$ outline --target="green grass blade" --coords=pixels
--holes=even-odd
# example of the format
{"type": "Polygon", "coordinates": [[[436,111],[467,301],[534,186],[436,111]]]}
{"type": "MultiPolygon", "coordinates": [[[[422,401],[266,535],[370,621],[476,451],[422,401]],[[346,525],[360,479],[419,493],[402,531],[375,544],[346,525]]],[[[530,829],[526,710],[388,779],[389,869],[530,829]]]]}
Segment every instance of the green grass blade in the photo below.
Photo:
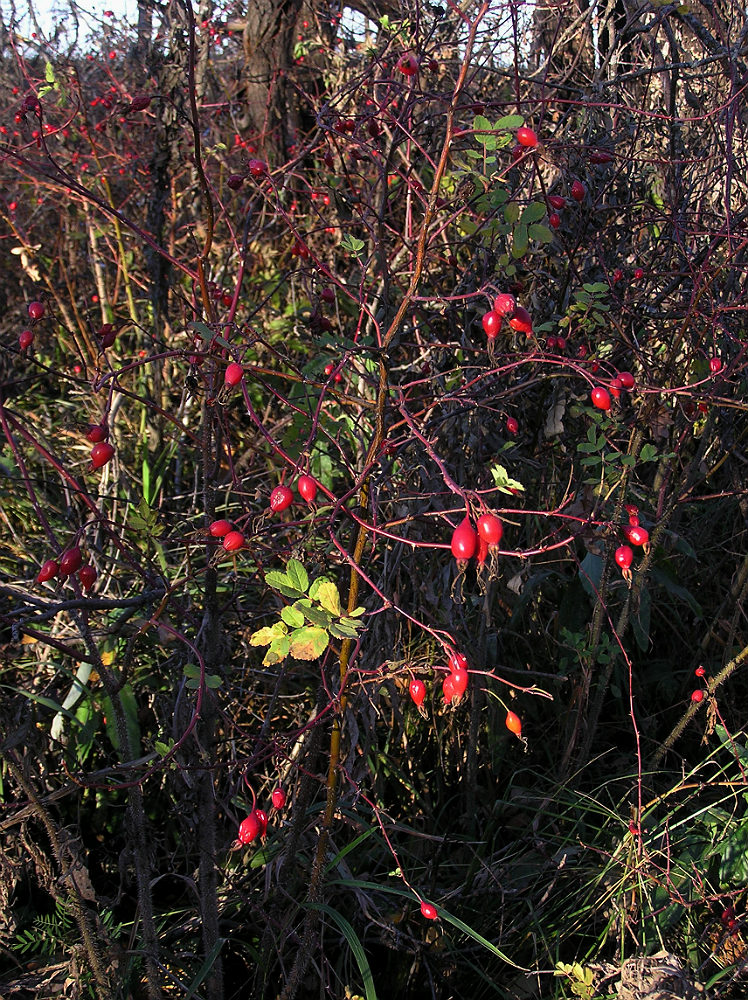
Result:
{"type": "MultiPolygon", "coordinates": [[[[527,972],[531,970],[517,964],[498,948],[468,925],[441,906],[437,906],[439,917],[447,921],[477,942],[493,955],[520,971],[527,972]]],[[[403,897],[415,903],[413,893],[403,889],[355,879],[330,881],[329,885],[339,885],[372,890],[403,897]]]]}
{"type": "Polygon", "coordinates": [[[332,918],[343,934],[354,956],[361,974],[367,1000],[378,1000],[370,966],[361,942],[349,921],[341,914],[329,905],[322,903],[306,902],[304,906],[323,912],[332,918]]]}

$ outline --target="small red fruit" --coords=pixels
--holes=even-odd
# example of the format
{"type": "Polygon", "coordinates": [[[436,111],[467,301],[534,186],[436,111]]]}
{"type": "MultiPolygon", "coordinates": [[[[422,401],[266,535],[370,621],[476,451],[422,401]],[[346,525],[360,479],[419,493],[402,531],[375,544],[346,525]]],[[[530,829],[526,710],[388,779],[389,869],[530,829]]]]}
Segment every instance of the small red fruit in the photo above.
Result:
{"type": "Polygon", "coordinates": [[[78,575],[81,586],[84,591],[89,591],[97,579],[97,570],[90,564],[86,564],[80,567],[78,575]]]}
{"type": "Polygon", "coordinates": [[[640,267],[639,267],[634,270],[633,278],[638,281],[644,278],[644,270],[640,267]]]}
{"type": "Polygon", "coordinates": [[[18,340],[20,349],[24,350],[30,346],[34,338],[33,332],[25,328],[20,334],[18,340]]]}
{"type": "Polygon", "coordinates": [[[231,523],[225,519],[218,519],[211,523],[208,530],[212,537],[221,538],[228,535],[232,528],[231,523]]]}
{"type": "Polygon", "coordinates": [[[498,312],[491,310],[483,315],[482,320],[482,324],[484,331],[489,339],[494,339],[498,334],[500,330],[502,320],[498,312]]]}
{"type": "Polygon", "coordinates": [[[235,191],[240,189],[243,186],[244,180],[243,176],[235,173],[230,175],[227,179],[227,185],[230,189],[235,191]]]}
{"type": "Polygon", "coordinates": [[[622,383],[620,379],[617,377],[611,380],[609,387],[610,394],[613,398],[618,399],[620,398],[621,391],[623,387],[622,383]]]}
{"type": "Polygon", "coordinates": [[[489,553],[489,546],[483,538],[479,536],[478,543],[478,549],[476,555],[476,559],[479,565],[483,566],[485,563],[489,553]]]}
{"type": "Polygon", "coordinates": [[[591,150],[588,156],[589,163],[597,165],[609,163],[613,161],[613,157],[609,152],[602,150],[591,150]]]}
{"type": "Polygon", "coordinates": [[[691,697],[691,701],[698,704],[703,701],[704,697],[704,693],[702,689],[697,689],[692,692],[691,697]]]}
{"type": "Polygon", "coordinates": [[[631,545],[640,546],[648,545],[649,540],[649,533],[646,529],[638,525],[629,525],[623,530],[627,540],[631,545]]]}
{"type": "Polygon", "coordinates": [[[316,499],[318,488],[316,481],[311,477],[307,475],[301,475],[297,482],[297,489],[301,497],[308,503],[312,503],[316,499]]]}
{"type": "Polygon", "coordinates": [[[335,293],[333,289],[329,287],[326,287],[320,290],[320,296],[321,300],[329,304],[335,303],[335,293]]]}
{"type": "Polygon", "coordinates": [[[418,679],[412,679],[409,685],[409,694],[416,706],[420,708],[425,698],[426,692],[426,688],[424,682],[418,679]]]}
{"type": "Polygon", "coordinates": [[[413,53],[403,53],[398,60],[397,65],[398,70],[406,76],[414,76],[418,70],[418,61],[413,53]]]}
{"type": "Polygon", "coordinates": [[[285,790],[279,786],[272,791],[272,803],[274,808],[278,810],[282,809],[285,806],[287,798],[285,790]]]}
{"type": "Polygon", "coordinates": [[[231,362],[226,369],[224,379],[226,385],[232,387],[237,385],[241,380],[243,376],[243,369],[241,365],[235,362],[231,362]]]}
{"type": "Polygon", "coordinates": [[[558,211],[562,210],[566,205],[566,200],[563,196],[557,195],[550,195],[548,198],[549,205],[555,210],[558,211]]]}
{"type": "Polygon", "coordinates": [[[625,571],[628,571],[633,561],[633,550],[628,545],[624,545],[617,548],[615,552],[615,561],[620,568],[625,571]]]}
{"type": "Polygon", "coordinates": [[[622,387],[628,391],[631,391],[635,385],[635,379],[632,373],[625,371],[623,372],[619,372],[617,377],[622,387]]]}
{"type": "Polygon", "coordinates": [[[450,676],[452,681],[453,699],[460,700],[467,689],[469,677],[466,670],[460,668],[452,672],[450,676]]]}
{"type": "Polygon", "coordinates": [[[102,424],[98,424],[96,425],[90,425],[86,433],[87,440],[93,444],[96,444],[104,441],[108,438],[109,432],[107,426],[102,424]]]}
{"type": "Polygon", "coordinates": [[[722,366],[722,360],[718,357],[714,356],[709,359],[709,369],[712,374],[717,374],[721,370],[722,366]]]}
{"type": "Polygon", "coordinates": [[[519,430],[519,426],[518,422],[515,417],[509,416],[506,421],[506,428],[508,432],[513,435],[517,434],[519,430]]]}
{"type": "Polygon", "coordinates": [[[45,307],[43,303],[38,301],[33,301],[29,303],[27,308],[30,319],[34,321],[41,319],[45,311],[45,307]]]}
{"type": "Polygon", "coordinates": [[[451,673],[454,673],[459,670],[467,670],[468,664],[467,658],[463,653],[455,652],[449,655],[448,663],[451,673]]]}
{"type": "Polygon", "coordinates": [[[584,199],[586,193],[586,189],[584,184],[578,180],[575,180],[572,185],[571,190],[571,196],[576,202],[581,203],[584,199]]]}
{"type": "Polygon", "coordinates": [[[64,577],[69,576],[76,572],[82,565],[82,554],[79,547],[75,546],[62,554],[59,564],[59,576],[64,577]]]}
{"type": "Polygon", "coordinates": [[[255,809],[254,814],[260,826],[260,833],[262,837],[265,837],[267,831],[268,821],[268,815],[263,809],[255,809]]]}
{"type": "Polygon", "coordinates": [[[438,915],[436,907],[422,900],[420,907],[420,911],[423,917],[430,920],[436,920],[438,915]]]}
{"type": "Polygon", "coordinates": [[[46,561],[42,566],[37,577],[37,583],[45,582],[57,576],[59,572],[59,565],[57,561],[52,559],[46,561]]]}
{"type": "Polygon", "coordinates": [[[522,729],[522,724],[518,715],[509,709],[505,721],[505,725],[507,729],[518,737],[521,737],[522,729]]]}
{"type": "Polygon", "coordinates": [[[706,673],[704,666],[700,666],[696,668],[694,672],[696,677],[704,677],[706,673]]]}
{"type": "Polygon", "coordinates": [[[478,536],[467,515],[454,531],[451,540],[451,547],[452,555],[459,561],[468,560],[474,556],[477,550],[478,536]]]}
{"type": "Polygon", "coordinates": [[[244,545],[245,541],[244,536],[240,531],[234,530],[230,530],[223,538],[223,547],[226,551],[231,552],[240,550],[244,545]]]}
{"type": "Polygon", "coordinates": [[[517,142],[521,145],[528,148],[535,148],[538,144],[538,137],[534,130],[525,126],[523,126],[517,129],[516,136],[517,142]]]}
{"type": "Polygon", "coordinates": [[[450,705],[455,697],[455,691],[454,687],[453,674],[450,673],[444,678],[442,686],[444,699],[447,704],[450,705]]]}
{"type": "Polygon", "coordinates": [[[268,168],[266,163],[259,159],[250,159],[248,165],[248,171],[252,177],[258,179],[264,176],[267,172],[268,168]]]}
{"type": "Polygon", "coordinates": [[[523,306],[517,306],[514,312],[508,321],[511,328],[519,332],[524,332],[529,336],[533,333],[532,323],[532,319],[528,311],[523,306]]]}
{"type": "Polygon", "coordinates": [[[254,811],[241,822],[238,831],[238,840],[243,844],[250,844],[261,832],[261,825],[254,811]]]}
{"type": "Polygon", "coordinates": [[[612,279],[613,284],[618,283],[623,280],[623,273],[621,269],[616,269],[613,274],[612,279]]]}
{"type": "Polygon", "coordinates": [[[591,401],[596,408],[606,411],[611,408],[611,397],[609,392],[603,387],[595,387],[591,393],[591,401]]]}
{"type": "Polygon", "coordinates": [[[477,523],[477,529],[479,536],[492,546],[498,545],[501,540],[503,533],[503,528],[502,523],[498,517],[490,513],[486,513],[479,517],[477,523]]]}
{"type": "Polygon", "coordinates": [[[293,503],[293,492],[287,485],[278,485],[272,492],[270,496],[270,507],[272,511],[278,513],[287,509],[293,503]]]}
{"type": "Polygon", "coordinates": [[[559,215],[555,211],[549,215],[548,223],[550,227],[555,230],[559,228],[561,224],[561,220],[559,215]]]}
{"type": "Polygon", "coordinates": [[[114,448],[109,442],[100,442],[95,444],[90,453],[92,468],[97,469],[101,468],[109,462],[114,455],[114,448]]]}
{"type": "Polygon", "coordinates": [[[517,307],[515,297],[508,293],[501,293],[494,299],[493,310],[504,318],[512,315],[517,307]]]}

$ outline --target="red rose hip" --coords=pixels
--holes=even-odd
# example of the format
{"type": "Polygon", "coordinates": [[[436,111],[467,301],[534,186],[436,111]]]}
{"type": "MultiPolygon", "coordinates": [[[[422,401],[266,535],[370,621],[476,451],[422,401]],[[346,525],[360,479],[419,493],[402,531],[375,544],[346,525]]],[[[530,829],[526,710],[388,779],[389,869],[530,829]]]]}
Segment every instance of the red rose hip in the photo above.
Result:
{"type": "Polygon", "coordinates": [[[114,449],[112,445],[105,440],[94,445],[91,451],[91,463],[93,469],[98,469],[103,467],[111,460],[114,455],[114,449]]]}
{"type": "Polygon", "coordinates": [[[293,492],[288,486],[282,485],[278,485],[272,492],[270,496],[270,507],[272,511],[278,513],[283,511],[290,507],[293,501],[293,492]]]}

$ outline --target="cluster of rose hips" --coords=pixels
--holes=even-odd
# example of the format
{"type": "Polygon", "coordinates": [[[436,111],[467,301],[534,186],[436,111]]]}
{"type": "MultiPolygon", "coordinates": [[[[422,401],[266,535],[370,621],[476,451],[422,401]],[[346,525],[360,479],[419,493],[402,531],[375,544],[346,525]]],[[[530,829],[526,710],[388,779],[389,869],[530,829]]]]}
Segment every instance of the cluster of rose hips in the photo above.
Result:
{"type": "MultiPolygon", "coordinates": [[[[445,677],[442,683],[442,691],[445,703],[449,706],[460,702],[468,686],[468,667],[467,658],[462,653],[454,652],[449,656],[449,672],[445,677]]],[[[426,696],[426,687],[424,682],[418,678],[410,680],[409,691],[411,699],[420,710],[426,696]]],[[[520,739],[522,738],[522,723],[518,715],[509,709],[505,721],[506,728],[520,739]]]]}
{"type": "Polygon", "coordinates": [[[649,542],[649,532],[639,524],[638,508],[632,504],[626,504],[625,508],[629,518],[628,524],[623,527],[623,533],[628,543],[620,546],[616,549],[614,557],[617,565],[621,568],[624,577],[629,583],[631,579],[631,569],[634,553],[630,546],[643,547],[646,552],[649,542]]]}
{"type": "Polygon", "coordinates": [[[506,320],[512,330],[531,336],[533,332],[532,319],[528,311],[523,307],[517,304],[514,296],[508,293],[501,293],[495,298],[492,309],[485,313],[482,318],[482,325],[491,346],[500,332],[503,321],[506,320]]]}
{"type": "MultiPolygon", "coordinates": [[[[241,550],[245,545],[245,536],[228,519],[221,518],[213,521],[208,527],[208,534],[214,538],[220,539],[224,550],[228,552],[235,552],[241,550]]],[[[270,510],[274,513],[281,513],[290,507],[294,501],[294,492],[289,486],[282,484],[273,489],[270,495],[269,502],[270,510]]],[[[309,505],[317,498],[318,484],[312,477],[303,473],[297,480],[297,488],[300,495],[309,505]]]]}
{"type": "Polygon", "coordinates": [[[226,182],[228,187],[232,190],[237,191],[242,187],[246,178],[250,177],[257,181],[262,180],[268,173],[268,166],[266,162],[260,159],[254,158],[249,159],[244,173],[233,173],[228,177],[226,182]]]}
{"type": "MultiPolygon", "coordinates": [[[[44,317],[45,307],[43,303],[39,301],[31,301],[27,307],[27,312],[32,324],[36,323],[44,317]]],[[[25,350],[32,344],[34,337],[32,329],[25,329],[21,331],[18,340],[19,346],[21,350],[25,350]]]]}
{"type": "MultiPolygon", "coordinates": [[[[696,704],[701,703],[705,696],[705,691],[702,689],[695,689],[691,695],[691,701],[696,704]]],[[[704,678],[706,673],[704,666],[698,666],[694,672],[696,677],[700,679],[704,678]]]]}
{"type": "Polygon", "coordinates": [[[591,394],[591,401],[594,407],[601,410],[606,411],[610,410],[612,405],[612,398],[619,399],[622,389],[631,392],[635,387],[635,379],[632,373],[627,371],[623,371],[618,373],[616,377],[611,380],[607,388],[603,386],[597,386],[592,389],[591,394]]]}
{"type": "Polygon", "coordinates": [[[87,439],[93,446],[90,453],[91,467],[94,470],[101,468],[107,464],[114,457],[115,450],[112,445],[108,442],[109,431],[104,423],[90,425],[86,434],[87,439]]]}
{"type": "MultiPolygon", "coordinates": [[[[445,702],[449,706],[460,701],[468,686],[467,658],[462,653],[454,652],[449,657],[449,672],[445,677],[442,684],[442,690],[445,702]]],[[[409,684],[409,694],[416,706],[420,709],[426,696],[426,686],[422,680],[414,677],[409,684]]]]}
{"type": "MultiPolygon", "coordinates": [[[[477,519],[477,530],[473,526],[468,516],[454,529],[451,540],[451,553],[459,563],[465,563],[475,556],[480,566],[484,563],[489,553],[496,550],[503,535],[503,525],[499,518],[490,512],[486,512],[477,519]]],[[[507,425],[509,430],[509,421],[514,418],[508,418],[507,425]]]]}
{"type": "Polygon", "coordinates": [[[730,936],[736,936],[740,933],[740,929],[738,921],[736,918],[735,908],[731,905],[727,905],[723,910],[720,916],[721,921],[725,929],[730,932],[730,936]]]}
{"type": "MultiPolygon", "coordinates": [[[[254,808],[238,827],[237,837],[238,843],[244,845],[249,844],[258,837],[265,838],[268,824],[268,815],[265,810],[254,808]]],[[[280,810],[286,805],[286,794],[283,788],[279,786],[272,792],[272,808],[280,810]]]]}
{"type": "Polygon", "coordinates": [[[82,588],[86,593],[93,586],[97,577],[97,570],[90,564],[84,564],[81,550],[79,546],[74,546],[62,553],[59,560],[49,559],[43,564],[37,576],[37,583],[47,582],[57,577],[64,580],[77,573],[79,582],[82,588]]]}

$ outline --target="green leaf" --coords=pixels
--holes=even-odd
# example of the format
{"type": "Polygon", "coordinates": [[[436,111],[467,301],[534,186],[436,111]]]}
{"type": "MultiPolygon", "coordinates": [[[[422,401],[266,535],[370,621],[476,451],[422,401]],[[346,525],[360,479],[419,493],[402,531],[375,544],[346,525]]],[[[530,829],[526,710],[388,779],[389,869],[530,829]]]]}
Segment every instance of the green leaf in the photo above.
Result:
{"type": "Polygon", "coordinates": [[[464,235],[471,236],[477,232],[479,228],[478,224],[471,220],[463,217],[459,222],[459,226],[461,231],[464,235]]]}
{"type": "Polygon", "coordinates": [[[323,581],[317,591],[315,598],[327,611],[336,616],[341,615],[342,611],[340,601],[340,596],[336,585],[329,581],[323,581]]]}
{"type": "Polygon", "coordinates": [[[509,476],[506,469],[502,465],[498,464],[491,467],[491,474],[496,488],[500,491],[506,493],[510,493],[514,490],[524,491],[523,485],[509,476]]]}
{"type": "Polygon", "coordinates": [[[55,73],[53,65],[48,61],[46,61],[45,66],[45,78],[47,83],[51,84],[55,84],[55,73]]]}
{"type": "Polygon", "coordinates": [[[339,618],[338,624],[351,628],[359,630],[363,628],[363,623],[351,617],[346,617],[339,618]]]}
{"type": "Polygon", "coordinates": [[[342,639],[355,639],[358,635],[358,628],[354,626],[345,626],[342,621],[336,622],[332,622],[328,627],[329,634],[335,638],[342,639]]]}
{"type": "Polygon", "coordinates": [[[513,130],[521,127],[524,123],[524,118],[518,115],[510,115],[508,116],[504,116],[494,123],[494,129],[499,130],[513,130]]]}
{"type": "Polygon", "coordinates": [[[329,636],[325,629],[312,626],[307,626],[296,630],[290,635],[290,653],[295,659],[304,660],[314,660],[323,654],[329,643],[329,636]]]}
{"type": "Polygon", "coordinates": [[[293,586],[288,576],[284,573],[276,571],[269,571],[265,576],[266,584],[281,593],[282,595],[294,600],[304,596],[304,592],[293,586]]]}
{"type": "Polygon", "coordinates": [[[283,622],[277,622],[270,626],[264,627],[258,630],[250,636],[250,645],[255,646],[260,646],[269,644],[279,637],[287,634],[287,628],[283,622]]]}
{"type": "Polygon", "coordinates": [[[543,244],[547,244],[553,241],[553,232],[545,225],[541,223],[535,223],[529,227],[529,235],[531,239],[543,244]]]}
{"type": "Polygon", "coordinates": [[[640,460],[643,462],[652,462],[658,459],[658,450],[654,445],[647,443],[642,448],[640,454],[640,460]]]}
{"type": "Polygon", "coordinates": [[[340,244],[341,249],[355,257],[359,256],[365,245],[364,241],[350,234],[346,234],[340,244]]]}
{"type": "Polygon", "coordinates": [[[158,754],[162,757],[167,756],[172,750],[175,744],[174,738],[169,738],[167,742],[156,740],[154,746],[158,754]]]}
{"type": "MultiPolygon", "coordinates": [[[[493,132],[493,127],[488,119],[481,115],[477,115],[473,121],[473,130],[476,132],[493,132]]],[[[476,138],[481,139],[477,135],[476,138]]]]}
{"type": "Polygon", "coordinates": [[[332,614],[321,607],[310,602],[299,602],[303,608],[305,617],[313,624],[322,628],[327,628],[331,622],[333,618],[332,614]]]}
{"type": "Polygon", "coordinates": [[[288,562],[286,568],[286,572],[290,586],[291,586],[305,594],[309,586],[309,580],[308,575],[303,565],[298,561],[292,558],[288,562]]]}
{"type": "Polygon", "coordinates": [[[528,248],[528,232],[526,226],[519,224],[514,231],[511,252],[513,258],[518,259],[524,256],[528,248]]]}
{"type": "Polygon", "coordinates": [[[542,219],[546,213],[546,206],[540,202],[534,202],[525,207],[520,217],[522,224],[528,226],[542,219]]]}
{"type": "Polygon", "coordinates": [[[269,647],[263,659],[263,665],[270,666],[283,661],[289,655],[290,647],[290,640],[286,635],[275,638],[269,647]]]}
{"type": "MultiPolygon", "coordinates": [[[[194,690],[200,688],[200,669],[198,665],[193,663],[188,663],[184,669],[184,674],[186,678],[186,687],[194,690]]],[[[206,688],[215,689],[222,685],[222,680],[218,675],[212,674],[205,674],[204,681],[206,688]]]]}
{"type": "Polygon", "coordinates": [[[356,607],[353,611],[349,612],[349,617],[359,617],[365,613],[366,609],[363,607],[356,607]]]}
{"type": "Polygon", "coordinates": [[[513,225],[518,221],[520,214],[520,206],[515,202],[510,202],[504,206],[504,216],[505,220],[508,224],[513,225]]]}
{"type": "Polygon", "coordinates": [[[295,629],[303,626],[305,620],[304,615],[296,606],[286,606],[281,611],[281,618],[290,628],[295,629]]]}

